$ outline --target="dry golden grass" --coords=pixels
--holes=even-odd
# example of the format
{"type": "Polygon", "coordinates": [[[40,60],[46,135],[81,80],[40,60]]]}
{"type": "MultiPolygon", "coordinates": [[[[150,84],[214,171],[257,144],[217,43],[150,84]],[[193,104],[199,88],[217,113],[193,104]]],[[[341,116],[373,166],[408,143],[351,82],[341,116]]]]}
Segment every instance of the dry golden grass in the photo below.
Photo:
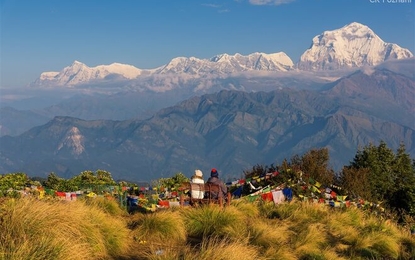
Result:
{"type": "Polygon", "coordinates": [[[94,259],[110,260],[181,259],[185,260],[202,259],[236,260],[247,259],[288,259],[415,259],[415,236],[411,236],[407,230],[393,222],[384,220],[376,216],[355,208],[335,209],[323,205],[301,202],[276,205],[272,203],[252,203],[242,200],[233,202],[231,206],[221,208],[216,205],[196,207],[177,208],[146,214],[139,213],[130,215],[118,210],[112,202],[97,200],[69,202],[61,201],[45,201],[29,199],[8,199],[0,202],[0,259],[57,259],[61,260],[94,259]]]}
{"type": "Polygon", "coordinates": [[[249,233],[250,243],[257,246],[264,248],[264,249],[285,247],[289,246],[290,241],[293,234],[295,233],[289,230],[289,224],[279,221],[262,221],[255,218],[249,225],[249,233]]]}
{"type": "Polygon", "coordinates": [[[293,237],[293,247],[297,253],[301,257],[312,255],[317,255],[321,254],[322,248],[326,248],[329,244],[328,238],[327,238],[324,225],[318,223],[314,223],[307,226],[303,226],[303,229],[293,237]]]}
{"type": "Polygon", "coordinates": [[[240,242],[230,241],[226,239],[214,238],[210,238],[212,239],[207,239],[202,242],[201,246],[189,254],[185,255],[184,259],[193,260],[193,259],[204,260],[242,260],[240,259],[249,260],[260,260],[265,259],[257,248],[251,245],[246,244],[245,241],[240,242]]]}
{"type": "Polygon", "coordinates": [[[260,211],[257,205],[253,203],[247,203],[246,201],[242,200],[233,200],[231,205],[236,208],[240,211],[248,218],[256,218],[260,216],[260,211]]]}
{"type": "Polygon", "coordinates": [[[400,251],[400,255],[401,259],[415,259],[415,237],[414,235],[410,235],[409,232],[404,232],[404,233],[399,239],[399,243],[401,246],[400,251]]]}
{"type": "Polygon", "coordinates": [[[191,253],[186,253],[190,251],[190,247],[186,246],[185,244],[181,245],[174,245],[167,243],[160,243],[162,242],[156,243],[152,242],[152,243],[137,244],[132,247],[129,254],[121,259],[136,260],[142,259],[149,260],[167,260],[186,259],[183,257],[187,254],[191,255],[191,253]]]}
{"type": "Polygon", "coordinates": [[[270,247],[264,250],[262,250],[260,251],[262,256],[266,259],[272,260],[270,259],[287,260],[297,260],[298,258],[295,251],[291,248],[287,246],[285,247],[270,247]]]}
{"type": "Polygon", "coordinates": [[[167,210],[148,214],[137,213],[131,216],[128,225],[131,230],[130,236],[139,243],[149,245],[163,243],[170,246],[183,244],[186,240],[186,235],[187,235],[183,220],[180,214],[176,211],[167,210]]]}
{"type": "Polygon", "coordinates": [[[208,205],[200,207],[184,210],[182,215],[185,223],[188,235],[192,237],[202,238],[213,237],[225,237],[239,239],[246,236],[246,218],[243,213],[236,208],[231,206],[229,207],[221,208],[215,205],[208,205]]]}
{"type": "Polygon", "coordinates": [[[125,216],[127,213],[127,211],[121,208],[117,200],[108,198],[99,196],[97,197],[91,198],[87,197],[82,200],[87,204],[87,205],[95,207],[100,209],[106,213],[111,215],[114,216],[125,216]]]}
{"type": "Polygon", "coordinates": [[[6,200],[0,206],[0,230],[0,250],[3,254],[1,259],[28,259],[29,255],[33,259],[103,259],[120,254],[128,248],[128,231],[123,221],[112,217],[97,209],[89,207],[81,202],[73,202],[55,201],[49,202],[24,198],[6,200]]]}
{"type": "Polygon", "coordinates": [[[292,222],[297,223],[302,223],[306,224],[315,223],[320,223],[327,220],[327,216],[328,218],[332,212],[328,211],[331,209],[327,207],[327,206],[323,204],[317,203],[299,202],[301,203],[291,204],[293,209],[293,210],[290,217],[289,218],[292,222]]]}
{"type": "Polygon", "coordinates": [[[369,236],[372,243],[373,244],[369,247],[375,250],[376,252],[376,256],[381,257],[393,259],[397,259],[399,257],[400,247],[399,241],[386,233],[381,232],[377,232],[377,233],[372,234],[369,236]]]}

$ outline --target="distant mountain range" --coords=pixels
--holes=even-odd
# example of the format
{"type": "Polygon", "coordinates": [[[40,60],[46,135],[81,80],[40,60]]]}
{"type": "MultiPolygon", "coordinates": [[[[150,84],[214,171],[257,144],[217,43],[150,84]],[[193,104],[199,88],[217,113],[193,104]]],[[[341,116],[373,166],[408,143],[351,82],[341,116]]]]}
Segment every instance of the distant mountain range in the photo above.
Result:
{"type": "Polygon", "coordinates": [[[52,171],[64,177],[69,177],[84,170],[107,169],[117,178],[127,178],[133,180],[150,180],[156,178],[170,176],[179,171],[189,175],[198,167],[207,173],[212,166],[218,168],[225,178],[240,177],[243,171],[258,163],[265,164],[277,163],[296,154],[301,154],[312,148],[329,147],[332,165],[336,170],[351,160],[359,147],[384,139],[392,148],[403,142],[412,156],[415,155],[415,123],[414,118],[415,98],[415,80],[385,69],[376,69],[369,72],[361,70],[324,86],[321,90],[295,90],[286,88],[268,92],[223,91],[192,98],[160,111],[149,119],[119,121],[99,120],[87,121],[69,117],[56,117],[45,125],[36,127],[17,137],[4,136],[0,138],[0,172],[24,171],[31,175],[43,176],[52,171]]]}
{"type": "Polygon", "coordinates": [[[44,72],[33,82],[27,92],[28,99],[3,102],[0,111],[0,173],[23,171],[31,175],[43,176],[52,171],[64,177],[69,177],[84,170],[101,168],[111,171],[116,178],[127,178],[140,181],[171,175],[178,171],[189,174],[197,168],[207,171],[213,166],[229,177],[239,177],[242,171],[258,163],[270,164],[317,147],[329,147],[333,166],[336,170],[351,160],[358,147],[384,139],[393,148],[403,142],[413,157],[415,153],[414,141],[415,87],[415,60],[409,51],[391,43],[385,43],[368,27],[358,23],[352,23],[339,29],[325,32],[313,39],[312,45],[295,64],[284,52],[268,54],[258,52],[246,56],[222,54],[207,60],[203,59],[179,57],[158,68],[147,70],[124,64],[101,65],[91,68],[78,61],[58,72],[44,72]],[[43,91],[38,97],[30,94],[37,91],[43,91]]]}
{"type": "MultiPolygon", "coordinates": [[[[414,56],[410,51],[392,43],[386,43],[368,27],[359,23],[354,22],[336,30],[327,31],[313,38],[311,47],[303,53],[297,65],[283,52],[269,54],[261,53],[253,53],[246,56],[239,54],[231,55],[225,54],[217,55],[208,60],[204,59],[180,57],[175,58],[165,65],[151,70],[145,70],[129,65],[114,63],[110,65],[102,65],[91,68],[80,62],[76,61],[70,66],[59,72],[43,72],[38,79],[33,82],[31,86],[73,86],[94,83],[101,81],[107,81],[122,80],[129,81],[166,74],[184,74],[195,77],[219,76],[250,71],[288,71],[296,69],[313,71],[324,70],[335,70],[349,68],[356,68],[364,66],[374,66],[391,59],[406,59],[414,56]]],[[[165,91],[166,89],[162,87],[152,89],[156,91],[165,91]]]]}

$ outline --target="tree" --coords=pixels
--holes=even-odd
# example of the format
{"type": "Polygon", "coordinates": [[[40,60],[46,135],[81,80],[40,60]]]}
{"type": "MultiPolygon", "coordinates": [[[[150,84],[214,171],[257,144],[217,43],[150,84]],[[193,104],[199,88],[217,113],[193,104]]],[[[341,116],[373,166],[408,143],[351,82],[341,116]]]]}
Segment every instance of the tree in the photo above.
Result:
{"type": "Polygon", "coordinates": [[[368,188],[370,185],[370,172],[369,168],[356,168],[344,166],[338,177],[338,185],[344,189],[348,194],[350,199],[362,198],[366,200],[372,200],[373,198],[371,192],[368,188]]]}
{"type": "Polygon", "coordinates": [[[335,178],[334,172],[329,166],[329,153],[328,148],[321,148],[317,149],[312,149],[307,152],[301,156],[295,155],[291,158],[291,162],[287,165],[295,172],[301,172],[304,179],[306,181],[311,178],[325,185],[332,185],[335,178]]]}
{"type": "Polygon", "coordinates": [[[48,176],[46,181],[44,182],[44,186],[51,189],[55,190],[59,190],[61,184],[64,180],[56,175],[54,172],[51,172],[48,176]]]}
{"type": "Polygon", "coordinates": [[[161,178],[154,182],[153,185],[154,186],[159,186],[171,189],[174,188],[178,188],[182,183],[191,181],[182,173],[180,172],[178,173],[176,173],[173,177],[167,178],[161,178]]]}
{"type": "Polygon", "coordinates": [[[115,185],[116,183],[113,179],[110,172],[103,170],[98,170],[94,173],[93,171],[84,171],[79,174],[79,175],[75,176],[71,179],[77,186],[82,187],[91,186],[102,185],[100,186],[107,185],[115,185]]]}
{"type": "Polygon", "coordinates": [[[27,175],[24,173],[19,172],[15,173],[11,173],[2,175],[0,175],[0,194],[7,194],[9,190],[9,189],[16,190],[21,190],[25,187],[28,182],[29,184],[29,179],[27,175]]]}
{"type": "Polygon", "coordinates": [[[95,184],[96,180],[96,178],[94,174],[94,172],[90,171],[84,171],[79,174],[79,175],[74,177],[73,179],[77,179],[78,182],[82,185],[88,185],[95,184]]]}
{"type": "Polygon", "coordinates": [[[71,178],[70,180],[66,180],[57,176],[56,174],[52,172],[52,173],[49,174],[47,179],[44,183],[44,186],[51,189],[58,191],[62,191],[67,192],[78,190],[78,186],[76,182],[74,182],[71,178]]]}
{"type": "Polygon", "coordinates": [[[390,191],[390,186],[394,181],[394,179],[392,167],[395,156],[392,150],[388,148],[385,142],[381,141],[378,147],[372,144],[371,144],[358,151],[352,162],[351,167],[355,169],[359,169],[368,168],[370,172],[369,176],[369,180],[370,184],[368,188],[369,188],[372,195],[373,199],[378,200],[384,200],[387,196],[390,191]]]}
{"type": "MultiPolygon", "coordinates": [[[[348,167],[350,173],[353,171],[360,175],[355,177],[363,180],[369,178],[367,189],[373,200],[385,201],[388,207],[398,211],[403,211],[408,214],[415,215],[415,169],[414,164],[409,156],[406,152],[404,144],[401,144],[397,150],[396,154],[388,147],[384,141],[381,141],[378,146],[370,144],[362,149],[359,149],[352,162],[348,167]],[[368,176],[362,174],[368,172],[368,176]]],[[[354,185],[354,189],[358,189],[358,186],[354,185]]]]}
{"type": "Polygon", "coordinates": [[[107,171],[103,170],[97,170],[96,173],[96,177],[98,184],[105,185],[114,185],[116,184],[112,177],[111,173],[107,171]]]}
{"type": "Polygon", "coordinates": [[[329,185],[333,184],[334,176],[334,172],[329,166],[329,153],[328,148],[321,148],[319,149],[312,149],[306,153],[301,157],[301,168],[304,173],[313,179],[323,184],[329,185]]]}
{"type": "Polygon", "coordinates": [[[395,177],[394,184],[391,188],[390,197],[390,206],[394,208],[402,209],[411,215],[415,215],[415,169],[409,154],[407,154],[404,144],[401,144],[399,148],[398,147],[397,152],[392,168],[394,173],[393,176],[395,177]]]}

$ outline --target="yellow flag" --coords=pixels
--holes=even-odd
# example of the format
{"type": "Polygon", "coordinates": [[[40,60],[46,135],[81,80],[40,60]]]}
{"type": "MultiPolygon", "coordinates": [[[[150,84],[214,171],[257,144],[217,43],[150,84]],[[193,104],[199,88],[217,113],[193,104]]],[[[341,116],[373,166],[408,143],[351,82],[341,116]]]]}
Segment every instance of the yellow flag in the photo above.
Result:
{"type": "Polygon", "coordinates": [[[337,196],[337,199],[340,201],[345,201],[347,197],[347,195],[345,196],[337,196]]]}

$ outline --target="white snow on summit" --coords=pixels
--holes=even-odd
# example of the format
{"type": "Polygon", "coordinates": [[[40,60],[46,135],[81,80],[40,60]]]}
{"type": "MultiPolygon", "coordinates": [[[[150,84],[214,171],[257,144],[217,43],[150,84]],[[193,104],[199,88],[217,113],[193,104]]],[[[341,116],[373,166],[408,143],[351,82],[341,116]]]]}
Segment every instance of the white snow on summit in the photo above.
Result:
{"type": "Polygon", "coordinates": [[[412,52],[393,43],[386,43],[368,27],[357,22],[353,22],[339,29],[324,32],[313,38],[311,47],[304,52],[295,66],[292,60],[283,52],[267,54],[259,52],[243,55],[237,53],[233,55],[225,54],[217,55],[209,59],[201,59],[193,57],[176,57],[164,66],[152,69],[140,69],[130,65],[115,63],[108,65],[101,65],[94,67],[90,67],[78,61],[58,72],[44,72],[31,86],[73,86],[87,84],[96,84],[126,81],[125,86],[150,89],[159,91],[173,88],[173,86],[182,86],[196,79],[203,79],[207,82],[215,78],[225,78],[235,74],[251,72],[282,72],[295,71],[295,68],[305,71],[321,71],[328,70],[332,71],[365,66],[375,66],[387,60],[413,58],[412,52]]]}
{"type": "Polygon", "coordinates": [[[215,62],[220,66],[225,68],[234,65],[235,67],[239,67],[242,71],[251,70],[278,71],[287,71],[292,69],[294,65],[291,59],[283,52],[269,54],[256,52],[246,56],[239,54],[232,55],[224,54],[215,56],[209,60],[215,62]]]}
{"type": "Polygon", "coordinates": [[[326,31],[322,34],[314,37],[312,41],[312,46],[303,53],[298,64],[298,68],[302,70],[331,70],[354,67],[360,67],[366,65],[372,66],[377,65],[389,59],[402,59],[409,58],[413,56],[409,50],[402,48],[395,44],[391,43],[386,43],[368,27],[356,22],[354,22],[339,29],[331,31],[326,31]]]}
{"type": "Polygon", "coordinates": [[[165,66],[160,68],[157,72],[162,74],[167,73],[185,73],[194,75],[211,74],[227,74],[231,73],[256,70],[269,71],[287,71],[293,69],[294,65],[291,59],[286,54],[282,52],[270,54],[260,53],[256,52],[245,56],[238,53],[234,55],[224,54],[214,56],[208,60],[204,59],[200,59],[193,57],[188,58],[182,57],[174,58],[165,66]]]}
{"type": "Polygon", "coordinates": [[[101,80],[105,78],[110,75],[114,75],[122,77],[126,79],[132,79],[136,78],[142,74],[142,70],[130,65],[115,63],[108,65],[101,65],[94,67],[90,67],[78,61],[74,61],[71,66],[65,67],[61,72],[46,72],[42,73],[38,79],[32,85],[43,85],[66,86],[71,86],[79,84],[85,83],[96,80],[101,80]]]}
{"type": "Polygon", "coordinates": [[[99,80],[104,80],[110,75],[120,76],[125,79],[132,80],[139,78],[141,76],[153,76],[157,78],[157,75],[184,74],[189,75],[186,77],[203,77],[207,75],[214,75],[218,76],[233,73],[249,71],[286,71],[294,69],[293,61],[283,52],[268,54],[258,52],[246,56],[239,54],[231,55],[225,54],[217,55],[210,59],[200,59],[193,57],[178,57],[173,59],[167,64],[156,69],[142,70],[130,65],[115,63],[108,65],[102,65],[94,67],[90,67],[78,61],[74,61],[72,65],[64,68],[61,72],[43,72],[40,76],[31,86],[71,86],[89,83],[99,80]]]}
{"type": "Polygon", "coordinates": [[[58,72],[43,72],[42,74],[41,72],[40,79],[43,80],[53,80],[54,77],[60,73],[58,72]]]}

